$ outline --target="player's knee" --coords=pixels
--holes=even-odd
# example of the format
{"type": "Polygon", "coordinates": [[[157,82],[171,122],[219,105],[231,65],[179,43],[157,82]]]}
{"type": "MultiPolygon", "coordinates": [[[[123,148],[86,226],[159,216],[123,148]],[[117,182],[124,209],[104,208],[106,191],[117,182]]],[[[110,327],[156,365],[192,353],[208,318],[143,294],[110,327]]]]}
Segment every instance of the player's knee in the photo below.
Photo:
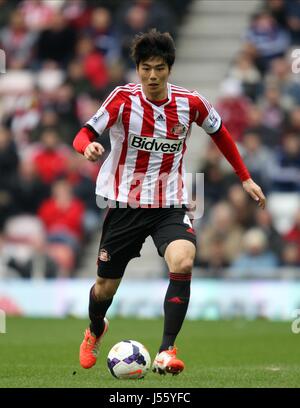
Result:
{"type": "Polygon", "coordinates": [[[195,261],[191,258],[181,258],[183,259],[179,259],[176,263],[174,272],[186,274],[188,274],[192,272],[193,265],[193,261],[195,261]]]}
{"type": "Polygon", "coordinates": [[[107,300],[112,298],[115,294],[119,285],[119,280],[102,278],[98,277],[96,281],[95,286],[94,292],[96,297],[100,300],[107,300]]]}

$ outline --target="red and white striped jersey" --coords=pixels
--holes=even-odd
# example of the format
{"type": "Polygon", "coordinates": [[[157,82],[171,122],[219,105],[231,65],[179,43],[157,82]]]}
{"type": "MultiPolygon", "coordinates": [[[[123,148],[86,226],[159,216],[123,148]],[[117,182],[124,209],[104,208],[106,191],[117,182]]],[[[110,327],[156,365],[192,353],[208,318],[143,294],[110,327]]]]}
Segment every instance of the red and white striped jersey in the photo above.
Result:
{"type": "Polygon", "coordinates": [[[116,88],[108,97],[97,112],[87,123],[100,135],[106,129],[110,127],[111,152],[101,167],[98,176],[96,186],[96,194],[116,201],[144,206],[157,207],[188,204],[189,200],[185,180],[185,169],[183,159],[186,149],[186,143],[194,121],[209,134],[215,133],[221,127],[221,118],[209,102],[200,94],[168,83],[168,96],[165,102],[159,106],[147,99],[140,84],[129,84],[116,88]]]}

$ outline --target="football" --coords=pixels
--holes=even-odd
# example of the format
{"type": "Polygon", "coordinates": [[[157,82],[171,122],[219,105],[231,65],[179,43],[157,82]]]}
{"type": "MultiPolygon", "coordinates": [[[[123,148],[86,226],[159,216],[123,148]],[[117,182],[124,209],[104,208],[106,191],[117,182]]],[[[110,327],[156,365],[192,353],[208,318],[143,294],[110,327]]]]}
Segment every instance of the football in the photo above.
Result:
{"type": "Polygon", "coordinates": [[[144,377],[150,369],[151,363],[151,359],[148,351],[143,344],[133,340],[124,340],[114,345],[109,352],[107,360],[107,364],[109,370],[113,376],[119,379],[140,379],[144,377]]]}

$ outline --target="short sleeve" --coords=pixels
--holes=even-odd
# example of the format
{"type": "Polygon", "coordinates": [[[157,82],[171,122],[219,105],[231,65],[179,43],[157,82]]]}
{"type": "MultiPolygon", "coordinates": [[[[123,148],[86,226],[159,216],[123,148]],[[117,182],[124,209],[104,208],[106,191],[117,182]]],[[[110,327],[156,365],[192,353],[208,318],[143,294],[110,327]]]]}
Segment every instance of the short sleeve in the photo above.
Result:
{"type": "Polygon", "coordinates": [[[120,89],[116,88],[106,99],[103,103],[99,109],[95,114],[90,120],[85,123],[90,126],[100,135],[107,129],[114,125],[118,119],[120,111],[121,106],[123,102],[123,98],[122,98],[120,89]]]}
{"type": "Polygon", "coordinates": [[[205,132],[211,135],[219,130],[222,124],[222,121],[220,116],[214,107],[208,101],[208,100],[196,92],[193,92],[194,103],[195,111],[195,122],[205,130],[205,132]]]}

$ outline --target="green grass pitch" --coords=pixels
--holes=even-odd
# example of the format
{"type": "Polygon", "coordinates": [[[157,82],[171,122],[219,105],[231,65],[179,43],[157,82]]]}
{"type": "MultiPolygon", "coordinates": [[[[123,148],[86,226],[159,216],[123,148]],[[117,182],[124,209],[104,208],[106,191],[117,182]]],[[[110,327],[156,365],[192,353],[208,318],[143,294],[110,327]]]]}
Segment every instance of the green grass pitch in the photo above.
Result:
{"type": "Polygon", "coordinates": [[[290,323],[269,322],[261,320],[249,322],[242,320],[207,322],[199,321],[186,321],[177,341],[180,356],[186,364],[186,370],[178,376],[160,376],[151,372],[143,380],[118,380],[112,377],[106,366],[106,358],[109,350],[114,344],[123,339],[133,339],[144,343],[153,358],[160,342],[163,320],[111,319],[110,329],[103,342],[99,359],[96,366],[89,370],[80,369],[78,358],[78,350],[88,321],[73,318],[63,319],[42,319],[8,318],[6,324],[7,334],[0,334],[0,387],[31,387],[38,388],[57,387],[61,388],[74,387],[121,388],[125,387],[150,388],[156,387],[160,388],[243,387],[300,387],[300,334],[292,334],[290,323]]]}

